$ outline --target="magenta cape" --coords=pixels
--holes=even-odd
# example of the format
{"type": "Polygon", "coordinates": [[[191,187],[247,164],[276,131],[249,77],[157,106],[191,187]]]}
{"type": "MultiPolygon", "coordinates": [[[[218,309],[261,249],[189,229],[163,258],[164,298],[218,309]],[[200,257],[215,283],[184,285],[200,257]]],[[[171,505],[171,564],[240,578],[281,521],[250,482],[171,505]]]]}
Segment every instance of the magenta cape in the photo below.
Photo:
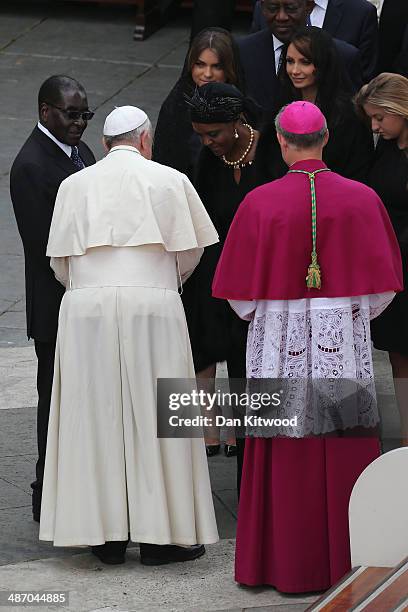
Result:
{"type": "MultiPolygon", "coordinates": [[[[283,300],[309,298],[349,297],[402,290],[402,272],[400,250],[388,215],[380,199],[372,189],[360,183],[344,178],[333,172],[323,172],[316,175],[317,217],[317,253],[322,275],[322,289],[307,289],[305,280],[311,257],[312,248],[310,183],[307,175],[291,174],[251,191],[242,202],[231,225],[215,274],[213,284],[213,297],[240,300],[283,300]]],[[[294,164],[291,168],[310,172],[326,167],[322,161],[306,160],[294,164]]]]}

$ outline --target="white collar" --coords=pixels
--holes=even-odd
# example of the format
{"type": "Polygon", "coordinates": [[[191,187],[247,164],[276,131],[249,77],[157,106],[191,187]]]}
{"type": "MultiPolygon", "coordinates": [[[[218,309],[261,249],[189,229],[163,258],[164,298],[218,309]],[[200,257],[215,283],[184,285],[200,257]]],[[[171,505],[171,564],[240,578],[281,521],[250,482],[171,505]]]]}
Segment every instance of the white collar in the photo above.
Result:
{"type": "Polygon", "coordinates": [[[71,146],[61,142],[57,139],[55,137],[48,129],[39,122],[38,121],[37,126],[37,127],[56,144],[59,146],[68,157],[71,157],[72,150],[71,146]]]}
{"type": "Polygon", "coordinates": [[[284,46],[284,43],[277,38],[272,34],[274,50],[275,52],[279,49],[284,46]]]}
{"type": "Polygon", "coordinates": [[[326,11],[328,6],[328,1],[330,0],[315,0],[315,5],[316,5],[325,11],[326,11]]]}
{"type": "Polygon", "coordinates": [[[135,147],[130,145],[118,145],[113,147],[109,150],[108,154],[116,150],[130,150],[128,151],[139,153],[137,154],[141,155],[140,151],[135,147]]]}

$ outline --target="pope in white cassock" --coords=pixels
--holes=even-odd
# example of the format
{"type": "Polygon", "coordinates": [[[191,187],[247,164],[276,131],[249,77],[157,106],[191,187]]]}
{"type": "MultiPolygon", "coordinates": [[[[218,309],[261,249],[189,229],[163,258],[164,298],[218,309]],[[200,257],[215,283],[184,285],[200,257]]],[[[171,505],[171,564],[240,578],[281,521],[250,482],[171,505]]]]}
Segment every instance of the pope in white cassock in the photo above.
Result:
{"type": "Polygon", "coordinates": [[[40,538],[61,546],[91,545],[94,554],[107,563],[123,563],[128,538],[141,544],[141,561],[146,564],[159,564],[195,558],[206,552],[202,544],[216,542],[218,538],[203,439],[158,439],[156,435],[156,382],[158,378],[195,378],[187,326],[178,286],[196,267],[205,247],[218,241],[217,234],[197,194],[185,175],[151,161],[151,126],[146,113],[134,107],[124,106],[115,109],[105,120],[104,143],[108,153],[104,159],[63,181],[59,190],[50,231],[47,253],[56,276],[67,288],[60,311],[41,513],[40,538]]]}

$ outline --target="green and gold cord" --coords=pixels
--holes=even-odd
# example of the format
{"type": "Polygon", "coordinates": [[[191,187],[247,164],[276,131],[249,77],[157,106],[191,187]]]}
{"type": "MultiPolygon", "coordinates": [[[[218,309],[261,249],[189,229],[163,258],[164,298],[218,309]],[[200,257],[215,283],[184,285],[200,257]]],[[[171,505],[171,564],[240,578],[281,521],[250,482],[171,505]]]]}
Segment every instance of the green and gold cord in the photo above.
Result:
{"type": "Polygon", "coordinates": [[[311,194],[312,210],[312,245],[311,262],[308,268],[306,279],[306,284],[308,289],[321,289],[321,270],[317,258],[316,244],[317,234],[317,212],[316,201],[315,178],[315,174],[326,171],[331,171],[327,168],[322,168],[313,172],[309,172],[302,170],[289,170],[288,173],[298,173],[307,175],[309,177],[311,194]]]}

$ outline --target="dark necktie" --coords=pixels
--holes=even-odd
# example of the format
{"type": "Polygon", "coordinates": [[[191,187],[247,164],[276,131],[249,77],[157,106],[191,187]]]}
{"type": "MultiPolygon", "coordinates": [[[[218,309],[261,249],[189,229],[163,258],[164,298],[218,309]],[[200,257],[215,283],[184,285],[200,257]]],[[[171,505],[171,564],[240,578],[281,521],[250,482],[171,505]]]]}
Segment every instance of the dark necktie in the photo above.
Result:
{"type": "Polygon", "coordinates": [[[77,146],[73,146],[71,152],[71,159],[77,170],[81,170],[86,167],[85,166],[78,152],[78,148],[77,146]]]}
{"type": "Polygon", "coordinates": [[[306,26],[310,26],[312,25],[311,21],[311,17],[309,13],[306,20],[306,26]]]}

